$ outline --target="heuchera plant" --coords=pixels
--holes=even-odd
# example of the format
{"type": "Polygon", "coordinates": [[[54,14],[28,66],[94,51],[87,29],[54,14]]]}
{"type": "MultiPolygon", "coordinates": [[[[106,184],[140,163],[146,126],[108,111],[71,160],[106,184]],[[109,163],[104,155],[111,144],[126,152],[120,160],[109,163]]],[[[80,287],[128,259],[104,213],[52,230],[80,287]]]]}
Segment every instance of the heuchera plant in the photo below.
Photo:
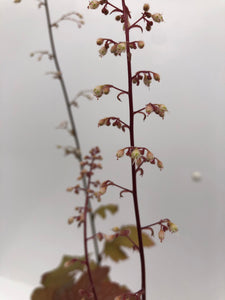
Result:
{"type": "MultiPolygon", "coordinates": [[[[64,147],[65,154],[72,154],[78,159],[80,167],[80,176],[76,179],[83,183],[70,186],[66,191],[78,194],[84,193],[84,200],[81,206],[76,206],[76,214],[68,219],[69,224],[77,223],[78,227],[83,227],[84,256],[64,256],[58,268],[43,275],[41,280],[42,286],[34,290],[32,300],[69,299],[121,300],[130,299],[146,299],[146,277],[144,248],[154,245],[153,238],[155,225],[158,229],[158,237],[161,242],[165,239],[165,231],[173,233],[178,230],[177,226],[167,218],[147,225],[141,224],[139,209],[137,182],[137,175],[144,175],[144,164],[156,165],[162,171],[163,163],[146,147],[135,145],[135,136],[134,119],[140,113],[144,120],[153,113],[159,115],[163,120],[168,108],[163,104],[146,103],[145,107],[134,109],[135,103],[133,95],[133,85],[139,86],[142,81],[148,88],[153,80],[160,82],[159,74],[150,70],[140,70],[132,73],[132,57],[131,50],[141,49],[145,46],[144,41],[130,41],[130,30],[137,29],[143,31],[143,23],[146,31],[150,31],[154,23],[160,23],[164,21],[160,13],[151,14],[149,4],[144,4],[140,18],[133,21],[128,7],[125,0],[121,0],[121,7],[106,0],[89,2],[88,9],[100,9],[103,14],[116,14],[115,20],[121,22],[122,28],[125,34],[124,41],[117,41],[107,38],[97,38],[97,44],[100,48],[99,53],[101,58],[109,52],[116,56],[120,56],[124,53],[127,64],[127,79],[128,85],[126,89],[118,87],[108,83],[97,86],[93,91],[94,96],[98,99],[114,90],[117,92],[116,98],[120,101],[126,97],[129,105],[129,123],[124,122],[117,116],[106,117],[98,121],[98,126],[114,126],[129,134],[130,145],[123,145],[115,154],[117,159],[127,156],[130,160],[131,178],[131,189],[109,180],[102,182],[94,178],[95,171],[102,168],[100,151],[99,147],[92,148],[87,156],[82,156],[78,135],[72,111],[72,106],[77,106],[77,98],[82,95],[91,98],[87,92],[79,92],[73,101],[69,99],[64,79],[57,56],[52,29],[53,27],[58,28],[61,21],[68,20],[76,22],[79,28],[84,24],[82,16],[75,11],[64,15],[55,22],[51,23],[48,4],[48,0],[38,0],[38,6],[45,8],[51,51],[34,51],[31,56],[38,54],[38,60],[41,60],[44,55],[53,60],[56,70],[48,73],[60,82],[69,118],[71,129],[68,129],[67,122],[60,123],[59,128],[67,129],[74,139],[75,147],[64,147]],[[107,211],[113,214],[117,212],[118,208],[115,204],[102,205],[98,206],[93,210],[93,201],[101,202],[102,197],[110,186],[114,186],[120,190],[120,197],[127,193],[132,195],[136,224],[112,228],[112,233],[106,233],[95,229],[95,219],[98,215],[104,219],[107,211]],[[136,292],[109,280],[109,266],[102,266],[103,257],[109,257],[114,261],[120,261],[128,257],[123,248],[129,248],[139,253],[141,269],[141,286],[136,292]],[[95,260],[90,259],[89,244],[90,240],[94,240],[94,248],[96,256],[95,260]],[[88,234],[88,216],[89,214],[92,234],[88,234]],[[104,242],[100,253],[98,242],[104,242]]],[[[15,4],[22,1],[14,0],[15,4]]]]}
{"type": "MultiPolygon", "coordinates": [[[[141,80],[148,88],[153,80],[160,82],[160,78],[159,74],[150,70],[140,70],[135,73],[132,72],[132,57],[131,50],[140,49],[144,47],[144,41],[130,41],[130,31],[137,28],[143,32],[143,22],[147,31],[150,31],[154,23],[158,23],[163,22],[163,16],[158,13],[151,13],[149,3],[144,4],[141,16],[136,20],[132,22],[131,14],[125,0],[121,0],[121,7],[115,5],[107,0],[98,1],[94,0],[89,3],[89,9],[97,9],[102,6],[101,12],[106,15],[116,13],[115,20],[121,22],[125,35],[125,41],[117,41],[107,38],[97,38],[97,45],[101,46],[99,53],[102,58],[109,52],[116,56],[125,53],[127,65],[127,76],[128,88],[125,89],[108,84],[99,85],[94,90],[94,94],[97,99],[108,94],[113,89],[118,92],[117,99],[122,102],[121,96],[127,96],[129,104],[129,125],[117,117],[107,117],[99,121],[99,126],[107,125],[108,126],[113,125],[124,131],[128,129],[130,141],[129,145],[120,149],[116,154],[118,160],[126,154],[130,159],[132,188],[128,189],[120,186],[108,180],[102,183],[101,187],[106,189],[110,186],[116,186],[122,189],[121,194],[127,192],[132,194],[138,237],[138,243],[134,248],[139,252],[141,268],[141,286],[140,290],[132,294],[138,299],[146,300],[146,283],[145,260],[143,244],[142,231],[149,230],[154,234],[153,226],[157,225],[161,226],[158,235],[161,242],[164,240],[166,231],[175,232],[178,230],[177,226],[168,219],[163,219],[153,224],[142,226],[140,219],[137,186],[137,174],[144,175],[143,165],[147,163],[152,165],[156,164],[161,171],[163,168],[163,164],[148,148],[139,146],[135,144],[134,120],[137,114],[142,114],[145,120],[147,116],[153,113],[157,114],[163,119],[167,109],[164,104],[159,104],[147,103],[145,107],[134,110],[133,85],[139,86],[141,80]]],[[[127,295],[121,295],[116,299],[126,299],[127,295]]]]}

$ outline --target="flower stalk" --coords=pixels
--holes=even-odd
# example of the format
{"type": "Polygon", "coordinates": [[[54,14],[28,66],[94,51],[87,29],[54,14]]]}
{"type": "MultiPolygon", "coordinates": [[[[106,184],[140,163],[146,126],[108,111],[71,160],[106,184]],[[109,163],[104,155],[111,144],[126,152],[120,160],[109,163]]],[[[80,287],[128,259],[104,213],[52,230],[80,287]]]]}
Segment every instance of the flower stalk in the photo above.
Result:
{"type": "MultiPolygon", "coordinates": [[[[126,45],[127,67],[128,87],[129,109],[129,124],[130,142],[130,146],[133,147],[135,146],[134,139],[134,115],[133,100],[132,81],[131,54],[129,45],[130,41],[129,30],[129,11],[126,5],[125,0],[122,0],[123,13],[124,21],[124,27],[126,39],[126,45]]],[[[142,295],[142,299],[145,300],[146,298],[146,281],[145,260],[144,251],[142,238],[141,227],[139,208],[138,202],[137,189],[137,185],[135,165],[131,162],[132,183],[133,199],[136,223],[138,235],[139,249],[141,269],[141,286],[143,294],[142,295]]]]}
{"type": "MultiPolygon", "coordinates": [[[[58,76],[63,94],[68,114],[71,127],[71,132],[74,139],[74,141],[76,148],[79,152],[79,155],[75,156],[77,157],[79,162],[83,161],[82,160],[82,154],[80,144],[76,127],[69,98],[67,90],[62,71],[61,70],[58,59],[56,49],[53,35],[49,9],[48,0],[44,0],[43,5],[45,9],[46,16],[48,28],[49,38],[52,52],[52,56],[56,68],[56,72],[61,75],[59,76],[58,76]]],[[[93,240],[96,259],[97,263],[100,264],[101,258],[99,251],[97,240],[95,237],[93,240]]],[[[96,231],[94,219],[92,212],[89,213],[89,214],[92,233],[94,237],[96,233],[96,231]]],[[[86,179],[84,176],[82,179],[84,188],[86,189],[87,185],[86,179]]],[[[90,210],[91,212],[91,206],[90,201],[88,205],[90,210]]],[[[81,172],[83,168],[82,164],[78,164],[80,165],[81,172]]]]}

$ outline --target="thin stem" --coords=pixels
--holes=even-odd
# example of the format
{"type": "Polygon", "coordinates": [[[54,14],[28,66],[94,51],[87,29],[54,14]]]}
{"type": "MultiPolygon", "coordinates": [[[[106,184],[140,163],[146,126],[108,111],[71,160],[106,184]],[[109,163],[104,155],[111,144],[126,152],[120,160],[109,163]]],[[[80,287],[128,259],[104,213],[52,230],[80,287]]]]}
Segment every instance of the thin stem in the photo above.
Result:
{"type": "MultiPolygon", "coordinates": [[[[88,247],[87,228],[87,221],[86,219],[90,201],[89,200],[89,195],[88,191],[90,188],[91,177],[89,175],[88,179],[86,192],[86,196],[84,212],[84,228],[83,233],[84,247],[85,257],[87,269],[89,279],[94,298],[96,300],[98,299],[97,296],[93,280],[90,267],[88,253],[88,247]]],[[[93,163],[93,157],[90,166],[90,173],[92,169],[91,167],[93,163]]]]}
{"type": "MultiPolygon", "coordinates": [[[[129,100],[130,122],[130,146],[134,148],[134,119],[133,100],[132,81],[131,58],[131,54],[129,44],[130,40],[129,33],[129,23],[128,21],[129,11],[125,3],[125,0],[122,0],[123,11],[124,19],[126,42],[127,67],[128,75],[128,90],[129,100]]],[[[146,300],[146,284],[145,265],[144,248],[143,250],[142,234],[141,227],[139,210],[137,192],[137,187],[136,176],[135,165],[131,162],[132,180],[133,194],[133,198],[135,214],[137,230],[138,234],[139,249],[141,268],[141,284],[143,293],[142,296],[142,300],[146,300]]]]}
{"type": "MultiPolygon", "coordinates": [[[[57,55],[56,50],[55,44],[53,36],[51,22],[48,4],[48,0],[44,0],[44,4],[46,15],[48,28],[49,38],[53,56],[54,61],[57,72],[60,74],[59,78],[64,98],[67,109],[68,114],[71,126],[75,144],[76,148],[80,151],[80,155],[78,158],[79,162],[83,161],[82,160],[82,156],[81,151],[80,144],[74,120],[70,103],[67,91],[62,72],[61,71],[57,55]]],[[[93,239],[94,243],[94,248],[96,256],[96,260],[99,265],[100,263],[100,257],[97,240],[95,238],[93,239]]],[[[93,213],[90,212],[89,217],[90,217],[90,221],[92,233],[94,235],[96,234],[96,230],[94,221],[94,217],[93,213]]],[[[86,180],[84,176],[82,180],[84,188],[88,187],[87,186],[86,180]]],[[[88,206],[91,212],[91,205],[89,200],[88,206]]],[[[83,168],[80,164],[80,170],[84,169],[83,168]]]]}

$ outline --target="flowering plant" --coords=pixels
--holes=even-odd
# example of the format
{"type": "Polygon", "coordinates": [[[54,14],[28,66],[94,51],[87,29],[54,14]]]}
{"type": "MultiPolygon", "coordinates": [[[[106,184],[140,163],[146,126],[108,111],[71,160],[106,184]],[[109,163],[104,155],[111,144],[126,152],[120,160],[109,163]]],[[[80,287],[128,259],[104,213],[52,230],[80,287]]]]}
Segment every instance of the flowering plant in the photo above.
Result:
{"type": "MultiPolygon", "coordinates": [[[[100,48],[98,56],[103,57],[110,52],[115,56],[125,55],[127,72],[127,88],[118,87],[108,83],[96,86],[92,91],[97,100],[113,91],[117,93],[116,97],[117,101],[124,101],[126,96],[128,103],[129,123],[127,123],[116,116],[105,117],[98,122],[99,127],[111,125],[129,134],[129,145],[125,145],[115,151],[115,158],[120,159],[126,155],[130,161],[129,165],[130,173],[131,188],[125,187],[109,179],[102,182],[94,178],[96,170],[102,169],[100,147],[94,147],[83,157],[71,108],[73,105],[77,106],[76,100],[70,101],[63,76],[57,56],[53,35],[52,28],[58,28],[61,21],[70,20],[77,23],[79,28],[84,24],[83,17],[77,12],[67,13],[55,22],[51,24],[48,0],[38,0],[39,6],[45,8],[51,47],[51,51],[36,51],[31,54],[32,57],[38,53],[38,61],[45,55],[54,62],[56,70],[48,73],[60,81],[68,113],[71,129],[67,128],[67,123],[60,124],[59,128],[68,129],[74,140],[75,148],[64,148],[66,154],[73,154],[79,162],[80,170],[79,180],[82,184],[75,183],[66,190],[78,194],[84,193],[84,200],[82,205],[76,206],[76,215],[70,216],[67,223],[72,224],[77,222],[77,226],[83,228],[84,256],[64,256],[60,266],[55,270],[44,274],[42,278],[42,287],[36,289],[32,295],[32,299],[88,299],[103,300],[147,299],[146,287],[146,269],[144,247],[151,247],[154,243],[152,238],[157,228],[159,241],[164,241],[166,232],[176,233],[178,228],[170,219],[165,218],[150,224],[145,225],[141,224],[138,193],[137,176],[144,176],[144,165],[156,165],[161,171],[164,167],[162,162],[148,147],[137,145],[135,141],[135,131],[134,120],[137,115],[142,115],[144,120],[154,113],[164,119],[168,108],[163,104],[157,104],[149,102],[143,107],[135,109],[136,104],[133,92],[133,85],[139,86],[142,81],[147,88],[152,84],[152,80],[160,82],[160,74],[150,70],[139,70],[133,73],[132,68],[132,55],[131,51],[145,48],[145,43],[141,40],[130,40],[130,31],[134,29],[144,30],[142,23],[144,23],[146,31],[150,32],[154,23],[163,23],[163,16],[159,13],[151,13],[149,3],[144,4],[140,17],[136,20],[132,20],[131,13],[125,0],[121,0],[121,6],[118,6],[107,0],[94,0],[89,2],[88,8],[94,10],[101,8],[103,15],[116,14],[115,20],[121,23],[124,34],[124,41],[115,41],[109,38],[97,38],[97,44],[100,48]],[[116,204],[101,205],[93,209],[93,201],[101,202],[110,186],[118,188],[120,197],[124,197],[124,194],[130,194],[132,198],[136,224],[130,225],[115,226],[110,233],[100,230],[96,230],[95,220],[97,216],[105,219],[107,211],[113,214],[117,212],[118,208],[116,204]],[[141,268],[141,286],[136,292],[109,279],[109,267],[102,265],[103,258],[108,257],[114,261],[118,261],[128,258],[124,248],[130,248],[139,254],[141,268]],[[91,259],[88,245],[90,240],[94,240],[95,259],[91,259]],[[88,214],[91,222],[92,234],[88,235],[88,214]],[[103,242],[102,251],[99,251],[99,242],[103,242]]],[[[81,93],[88,98],[92,98],[89,94],[81,93]]],[[[14,0],[15,4],[21,2],[14,0]]]]}

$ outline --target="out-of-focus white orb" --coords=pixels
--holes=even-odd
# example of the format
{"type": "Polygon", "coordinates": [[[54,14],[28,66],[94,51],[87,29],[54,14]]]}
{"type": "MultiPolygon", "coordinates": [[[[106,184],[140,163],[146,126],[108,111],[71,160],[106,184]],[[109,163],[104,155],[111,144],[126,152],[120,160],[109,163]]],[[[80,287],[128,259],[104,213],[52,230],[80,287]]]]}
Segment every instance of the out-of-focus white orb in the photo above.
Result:
{"type": "Polygon", "coordinates": [[[201,173],[199,171],[195,171],[191,174],[193,175],[191,176],[193,181],[197,182],[201,181],[202,177],[201,173]]]}

